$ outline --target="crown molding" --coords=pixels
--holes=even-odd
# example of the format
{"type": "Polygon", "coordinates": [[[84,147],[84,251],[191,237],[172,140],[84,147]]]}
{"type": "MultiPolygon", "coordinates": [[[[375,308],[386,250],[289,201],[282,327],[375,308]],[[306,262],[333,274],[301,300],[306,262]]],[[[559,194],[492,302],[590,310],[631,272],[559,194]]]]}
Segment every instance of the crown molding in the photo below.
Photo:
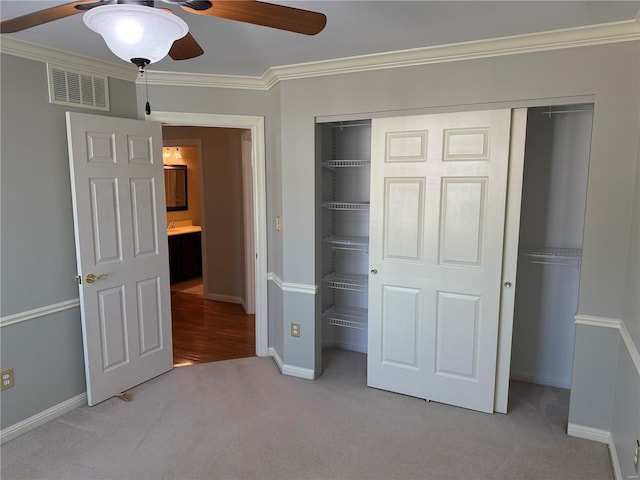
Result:
{"type": "MultiPolygon", "coordinates": [[[[217,75],[193,73],[188,73],[161,71],[146,69],[145,71],[146,81],[149,85],[196,87],[225,88],[232,88],[254,90],[268,90],[271,86],[265,79],[266,74],[260,77],[224,75],[217,75]]],[[[145,84],[145,77],[137,78],[137,83],[145,84]]]]}
{"type": "Polygon", "coordinates": [[[72,70],[78,70],[128,81],[135,81],[138,73],[136,66],[127,66],[103,61],[65,51],[20,40],[4,36],[0,40],[0,53],[6,54],[57,65],[72,70]]]}
{"type": "Polygon", "coordinates": [[[373,54],[291,65],[270,67],[261,77],[242,77],[164,72],[149,72],[149,84],[164,85],[268,90],[280,81],[411,66],[503,56],[632,41],[640,41],[640,11],[634,19],[595,25],[506,37],[373,54]]]}
{"type": "Polygon", "coordinates": [[[631,20],[551,31],[443,45],[411,49],[295,65],[278,67],[272,67],[273,74],[281,81],[286,80],[375,70],[449,62],[546,51],[640,40],[640,11],[638,16],[631,20]]]}
{"type": "MultiPolygon", "coordinates": [[[[419,48],[290,65],[270,67],[262,76],[247,76],[217,75],[146,70],[146,80],[151,85],[262,90],[268,90],[281,81],[331,75],[477,59],[632,41],[640,41],[640,11],[634,19],[566,29],[451,44],[419,48]]],[[[13,39],[3,36],[0,46],[1,52],[65,66],[69,68],[81,69],[143,84],[145,79],[139,78],[135,69],[13,39]]]]}

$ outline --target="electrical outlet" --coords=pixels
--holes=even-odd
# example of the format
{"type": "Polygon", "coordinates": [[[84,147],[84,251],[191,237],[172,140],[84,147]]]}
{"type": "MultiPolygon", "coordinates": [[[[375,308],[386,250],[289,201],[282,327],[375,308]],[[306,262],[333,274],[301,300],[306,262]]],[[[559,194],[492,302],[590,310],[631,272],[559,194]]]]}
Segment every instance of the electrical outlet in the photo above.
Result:
{"type": "Polygon", "coordinates": [[[634,457],[634,464],[636,472],[638,472],[639,468],[640,458],[640,439],[637,439],[636,442],[634,457]]]}
{"type": "Polygon", "coordinates": [[[294,337],[300,337],[300,323],[296,322],[291,322],[291,336],[294,337]]]}
{"type": "Polygon", "coordinates": [[[1,380],[2,378],[1,390],[3,391],[8,389],[14,387],[14,381],[13,370],[11,369],[7,369],[0,372],[1,380]]]}

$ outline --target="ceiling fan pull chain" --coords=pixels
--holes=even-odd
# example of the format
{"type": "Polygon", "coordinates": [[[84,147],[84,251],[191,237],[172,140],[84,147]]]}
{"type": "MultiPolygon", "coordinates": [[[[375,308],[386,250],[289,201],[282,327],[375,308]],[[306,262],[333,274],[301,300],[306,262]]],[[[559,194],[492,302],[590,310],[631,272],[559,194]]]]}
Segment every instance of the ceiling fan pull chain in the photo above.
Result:
{"type": "Polygon", "coordinates": [[[146,74],[146,72],[144,72],[144,67],[140,67],[140,75],[144,75],[145,81],[146,100],[145,109],[146,115],[150,115],[151,113],[151,109],[149,100],[148,87],[148,78],[146,74]]]}

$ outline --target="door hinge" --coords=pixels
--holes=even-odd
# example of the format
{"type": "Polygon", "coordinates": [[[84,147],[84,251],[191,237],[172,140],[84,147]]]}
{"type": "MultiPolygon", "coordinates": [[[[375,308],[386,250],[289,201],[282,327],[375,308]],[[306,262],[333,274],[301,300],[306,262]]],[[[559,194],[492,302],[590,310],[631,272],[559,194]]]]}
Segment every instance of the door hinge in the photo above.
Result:
{"type": "Polygon", "coordinates": [[[82,276],[80,275],[76,275],[75,278],[77,282],[78,285],[81,285],[82,283],[82,276]]]}

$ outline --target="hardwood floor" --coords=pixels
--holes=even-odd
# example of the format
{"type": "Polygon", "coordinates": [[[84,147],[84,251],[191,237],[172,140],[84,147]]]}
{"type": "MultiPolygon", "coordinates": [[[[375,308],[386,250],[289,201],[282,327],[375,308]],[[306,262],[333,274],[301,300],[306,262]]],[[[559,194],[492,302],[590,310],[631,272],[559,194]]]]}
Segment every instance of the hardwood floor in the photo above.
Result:
{"type": "Polygon", "coordinates": [[[200,295],[177,291],[171,291],[172,311],[173,341],[174,367],[238,358],[255,356],[255,316],[246,314],[241,305],[214,301],[206,299],[200,295]]]}

